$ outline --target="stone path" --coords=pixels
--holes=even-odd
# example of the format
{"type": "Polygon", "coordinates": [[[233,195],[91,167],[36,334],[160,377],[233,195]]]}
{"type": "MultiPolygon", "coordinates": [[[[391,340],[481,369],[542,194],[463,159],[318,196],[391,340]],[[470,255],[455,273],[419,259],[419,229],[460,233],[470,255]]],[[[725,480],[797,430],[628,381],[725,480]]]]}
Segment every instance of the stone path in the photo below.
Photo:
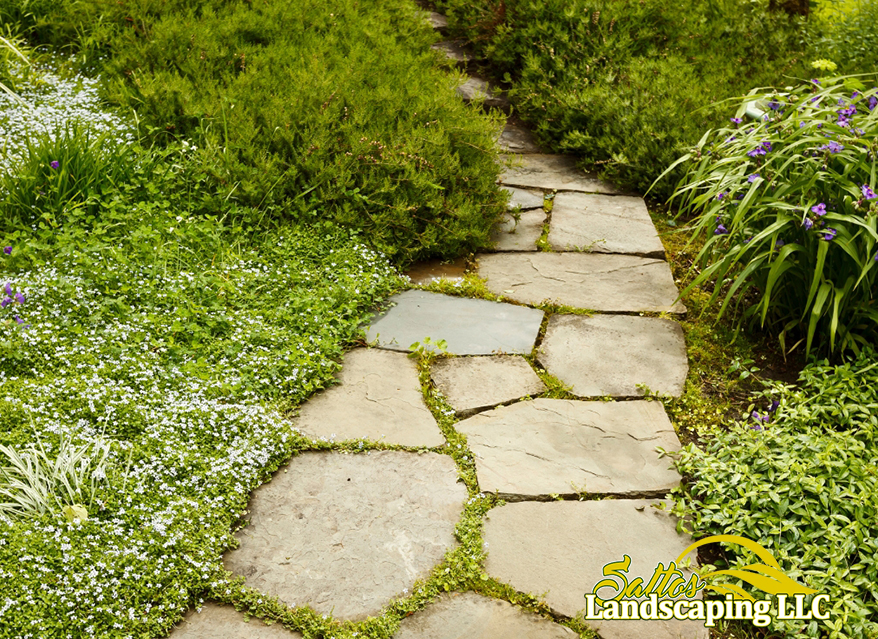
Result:
{"type": "MultiPolygon", "coordinates": [[[[642,200],[578,169],[573,157],[543,154],[532,134],[512,116],[497,141],[510,163],[499,182],[510,194],[510,211],[494,230],[494,251],[476,255],[476,273],[504,303],[412,290],[391,297],[365,328],[370,347],[348,351],[336,383],[302,406],[294,426],[313,440],[350,443],[295,457],[252,495],[248,525],[236,533],[241,545],[223,558],[226,568],[249,586],[294,608],[306,606],[338,622],[381,615],[391,601],[406,596],[459,542],[453,532],[469,499],[491,492],[508,502],[490,510],[484,520],[485,576],[543,599],[554,618],[541,617],[506,602],[470,592],[449,592],[402,621],[394,639],[562,639],[578,635],[559,623],[579,616],[605,564],[631,556],[630,575],[649,579],[659,563],[667,565],[691,543],[664,509],[662,499],[681,479],[659,450],[678,451],[680,443],[660,401],[642,399],[648,392],[680,396],[688,371],[684,334],[674,317],[685,314],[660,240],[642,200]],[[455,431],[466,438],[465,457],[474,462],[478,484],[468,493],[436,418],[425,402],[416,364],[406,356],[416,342],[432,350],[443,339],[449,354],[431,362],[432,386],[452,408],[455,431]],[[352,440],[402,448],[351,454],[352,440]],[[566,399],[555,399],[537,373],[569,389],[566,399]]],[[[299,639],[300,634],[253,619],[248,622],[231,607],[208,604],[199,612],[190,612],[172,633],[173,639],[299,639]]],[[[707,639],[708,631],[697,622],[588,621],[602,639],[707,639]]],[[[485,108],[510,109],[502,90],[473,75],[458,87],[461,98],[485,108]]],[[[410,272],[414,284],[464,278],[466,260],[449,264],[426,263],[410,272]]],[[[433,46],[453,66],[471,71],[478,63],[460,40],[433,46]]],[[[434,12],[425,17],[441,34],[447,30],[446,18],[434,12]]]]}

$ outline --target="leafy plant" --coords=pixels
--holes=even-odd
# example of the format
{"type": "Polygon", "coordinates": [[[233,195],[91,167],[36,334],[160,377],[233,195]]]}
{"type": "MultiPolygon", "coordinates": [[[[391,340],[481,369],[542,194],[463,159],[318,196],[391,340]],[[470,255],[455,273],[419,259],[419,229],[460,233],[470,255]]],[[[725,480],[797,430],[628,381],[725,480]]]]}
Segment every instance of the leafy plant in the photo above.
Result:
{"type": "Polygon", "coordinates": [[[708,238],[698,256],[701,270],[683,293],[710,282],[714,285],[711,301],[722,299],[721,315],[731,303],[740,308],[742,320],[778,332],[782,345],[791,349],[804,342],[806,353],[856,350],[871,342],[878,328],[878,303],[875,299],[878,268],[878,195],[878,162],[878,91],[853,78],[835,78],[765,95],[763,119],[751,124],[741,120],[754,94],[741,101],[732,126],[706,133],[696,148],[679,160],[688,170],[674,195],[683,215],[695,215],[690,231],[708,238]]]}
{"type": "Polygon", "coordinates": [[[813,27],[813,31],[820,36],[814,48],[831,60],[839,64],[842,72],[851,73],[875,71],[878,67],[878,31],[874,28],[878,18],[878,3],[874,0],[821,0],[817,23],[813,27]]]}

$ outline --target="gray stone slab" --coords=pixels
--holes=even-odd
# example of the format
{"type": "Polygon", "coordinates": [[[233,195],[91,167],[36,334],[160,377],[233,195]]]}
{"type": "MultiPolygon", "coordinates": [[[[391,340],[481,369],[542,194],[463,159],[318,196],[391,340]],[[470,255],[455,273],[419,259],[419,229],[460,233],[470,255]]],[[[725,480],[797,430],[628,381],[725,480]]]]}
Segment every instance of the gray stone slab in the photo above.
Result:
{"type": "Polygon", "coordinates": [[[554,315],[549,321],[545,337],[541,346],[539,360],[547,371],[572,387],[572,393],[582,397],[612,396],[621,397],[643,396],[646,392],[637,385],[644,385],[654,392],[675,396],[682,394],[688,370],[688,362],[683,331],[678,323],[667,319],[618,315],[598,315],[590,317],[570,315],[554,315]]]}
{"type": "Polygon", "coordinates": [[[454,427],[466,435],[468,443],[475,456],[480,490],[499,494],[503,498],[547,498],[554,494],[572,498],[581,492],[630,496],[662,496],[680,483],[680,477],[668,458],[660,458],[655,449],[660,446],[669,451],[679,451],[680,442],[660,402],[652,401],[607,402],[536,399],[501,407],[463,420],[454,427]]]}
{"type": "MultiPolygon", "coordinates": [[[[488,552],[486,569],[489,574],[519,591],[545,595],[545,600],[553,611],[566,617],[576,616],[585,606],[584,594],[592,592],[594,585],[603,578],[603,567],[628,555],[631,559],[629,577],[641,576],[648,583],[659,563],[666,565],[678,557],[692,542],[690,537],[676,533],[676,519],[652,507],[659,500],[605,500],[599,501],[526,502],[508,504],[490,511],[485,522],[484,537],[488,552]]],[[[708,639],[709,633],[700,621],[589,621],[604,639],[708,639]]],[[[693,566],[697,565],[694,551],[689,555],[693,566]]],[[[687,579],[692,571],[682,569],[687,579]]]]}
{"type": "Polygon", "coordinates": [[[500,183],[509,186],[529,187],[551,190],[614,194],[620,192],[613,185],[583,171],[577,167],[574,158],[566,155],[535,154],[531,155],[500,156],[502,160],[513,158],[516,165],[506,170],[500,178],[500,183]]]}
{"type": "Polygon", "coordinates": [[[502,150],[513,153],[541,153],[542,151],[538,145],[531,131],[521,126],[509,123],[508,122],[505,126],[498,139],[498,146],[502,150]]]}
{"type": "Polygon", "coordinates": [[[663,259],[665,255],[664,248],[642,198],[637,197],[579,193],[560,193],[555,197],[552,212],[552,221],[548,240],[554,250],[587,250],[595,252],[635,254],[663,259]]]}
{"type": "Polygon", "coordinates": [[[399,630],[392,639],[575,639],[579,636],[568,628],[520,609],[502,600],[492,599],[470,592],[446,594],[422,611],[402,620],[399,630]]]}
{"type": "Polygon", "coordinates": [[[530,254],[484,254],[477,256],[479,275],[487,280],[487,286],[493,292],[519,302],[533,305],[548,301],[573,307],[608,312],[659,312],[684,313],[686,309],[676,298],[678,294],[669,265],[661,260],[636,256],[580,253],[556,253],[541,252],[530,254]]]}
{"type": "Polygon", "coordinates": [[[448,40],[431,45],[431,49],[440,52],[445,58],[454,63],[465,67],[469,61],[473,59],[472,55],[469,51],[464,40],[448,40]]]}
{"type": "Polygon", "coordinates": [[[448,352],[457,355],[480,355],[498,353],[531,353],[543,318],[542,311],[507,304],[476,299],[462,298],[411,289],[388,299],[394,306],[374,318],[368,327],[366,335],[369,342],[377,341],[379,346],[392,350],[408,351],[414,342],[423,343],[426,336],[433,341],[446,340],[448,352]]]}
{"type": "Polygon", "coordinates": [[[186,617],[170,634],[171,639],[302,639],[301,633],[287,630],[280,624],[267,625],[260,620],[253,618],[246,622],[243,615],[230,606],[219,606],[208,602],[202,608],[200,612],[193,610],[187,613],[186,617]]]}
{"type": "Polygon", "coordinates": [[[344,356],[343,366],[338,376],[340,383],[316,395],[302,406],[295,425],[305,434],[316,439],[338,441],[363,438],[393,444],[416,447],[435,447],[444,444],[445,440],[432,414],[424,403],[416,364],[406,354],[379,349],[358,348],[350,351],[344,356]]]}
{"type": "Polygon", "coordinates": [[[465,102],[482,101],[483,108],[495,108],[507,112],[510,110],[511,106],[503,91],[491,86],[486,80],[476,77],[468,77],[457,89],[458,94],[465,102]]]}
{"type": "Polygon", "coordinates": [[[530,366],[523,358],[515,356],[496,356],[492,357],[469,357],[438,360],[432,365],[431,376],[437,388],[447,399],[458,415],[470,414],[476,411],[489,408],[527,396],[531,396],[544,392],[545,386],[530,366]]]}
{"type": "Polygon", "coordinates": [[[441,454],[383,451],[364,454],[306,453],[294,459],[254,493],[250,505],[250,524],[237,533],[241,546],[225,555],[225,568],[244,577],[247,585],[276,597],[291,606],[309,605],[320,613],[333,615],[336,619],[357,620],[376,615],[392,599],[409,590],[417,579],[426,579],[430,571],[455,544],[453,532],[467,495],[452,458],[441,454]]]}
{"type": "Polygon", "coordinates": [[[511,197],[510,199],[509,208],[514,208],[519,207],[523,210],[542,208],[544,205],[544,196],[542,192],[538,191],[521,189],[510,187],[500,187],[510,193],[511,197]]]}
{"type": "Polygon", "coordinates": [[[430,22],[431,27],[441,32],[448,28],[448,22],[447,17],[441,14],[434,12],[429,12],[427,17],[429,24],[430,22]]]}
{"type": "Polygon", "coordinates": [[[501,222],[496,225],[492,232],[492,240],[497,251],[523,252],[534,252],[538,250],[536,244],[542,235],[546,214],[541,208],[520,213],[518,222],[511,214],[505,214],[501,222]]]}

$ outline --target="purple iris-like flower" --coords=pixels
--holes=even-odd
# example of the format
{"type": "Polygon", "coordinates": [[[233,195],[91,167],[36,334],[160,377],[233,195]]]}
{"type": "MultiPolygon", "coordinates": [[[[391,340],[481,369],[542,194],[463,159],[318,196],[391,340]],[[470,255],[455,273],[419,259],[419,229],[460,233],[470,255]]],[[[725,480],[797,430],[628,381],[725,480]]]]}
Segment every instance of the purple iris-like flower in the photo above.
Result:
{"type": "Polygon", "coordinates": [[[860,94],[861,93],[855,90],[852,94],[852,100],[857,98],[860,94]]]}
{"type": "Polygon", "coordinates": [[[813,226],[813,221],[809,218],[805,217],[803,221],[803,225],[806,230],[810,230],[813,226]]]}
{"type": "Polygon", "coordinates": [[[811,211],[817,215],[822,216],[826,214],[826,207],[825,203],[820,203],[811,207],[811,211]]]}
{"type": "Polygon", "coordinates": [[[784,246],[786,244],[785,243],[782,239],[778,239],[776,242],[775,246],[776,248],[780,248],[784,246]]]}
{"type": "Polygon", "coordinates": [[[812,79],[811,82],[816,85],[820,85],[822,83],[817,79],[812,79]]]}
{"type": "Polygon", "coordinates": [[[851,105],[846,108],[842,109],[838,111],[839,115],[847,117],[851,117],[856,114],[857,110],[856,105],[851,105]]]}
{"type": "Polygon", "coordinates": [[[870,111],[874,110],[878,104],[878,97],[874,96],[870,96],[868,102],[868,107],[870,111]]]}
{"type": "Polygon", "coordinates": [[[807,124],[803,121],[800,121],[799,124],[799,128],[804,128],[806,125],[807,124]]]}
{"type": "Polygon", "coordinates": [[[7,297],[0,301],[0,308],[4,308],[10,304],[11,304],[13,300],[12,299],[11,297],[7,297]]]}
{"type": "Polygon", "coordinates": [[[12,296],[13,294],[13,290],[11,284],[7,282],[5,285],[4,290],[7,296],[12,296]]]}
{"type": "Polygon", "coordinates": [[[6,246],[8,247],[4,247],[3,251],[6,255],[10,255],[12,253],[13,247],[11,246],[6,246]]]}
{"type": "Polygon", "coordinates": [[[877,251],[874,257],[874,261],[878,262],[878,253],[877,251]]]}
{"type": "Polygon", "coordinates": [[[822,239],[826,241],[830,241],[834,239],[837,235],[837,230],[832,228],[827,228],[823,233],[822,239]]]}
{"type": "Polygon", "coordinates": [[[20,292],[17,292],[14,297],[16,301],[20,304],[24,304],[25,303],[25,299],[24,295],[20,292]]]}
{"type": "Polygon", "coordinates": [[[848,128],[850,127],[850,123],[847,119],[842,116],[839,116],[839,118],[836,123],[837,125],[842,127],[844,128],[848,128]]]}
{"type": "Polygon", "coordinates": [[[761,147],[767,152],[770,152],[772,149],[772,143],[767,141],[761,143],[761,147]]]}
{"type": "Polygon", "coordinates": [[[723,224],[719,224],[716,229],[715,231],[715,235],[723,235],[728,234],[728,230],[726,228],[723,224]]]}
{"type": "Polygon", "coordinates": [[[748,183],[752,183],[756,181],[756,179],[760,178],[760,174],[756,173],[749,175],[748,178],[748,183]]]}
{"type": "Polygon", "coordinates": [[[19,316],[15,315],[14,317],[13,315],[13,320],[17,322],[18,324],[22,324],[25,322],[19,316]]]}
{"type": "Polygon", "coordinates": [[[60,165],[60,162],[56,160],[50,162],[50,167],[53,169],[58,169],[60,165]]]}
{"type": "Polygon", "coordinates": [[[768,107],[772,110],[777,111],[781,109],[782,103],[777,100],[776,98],[772,98],[772,100],[768,103],[768,107]]]}
{"type": "Polygon", "coordinates": [[[717,194],[716,198],[717,200],[721,200],[730,193],[728,192],[730,191],[725,191],[717,194]]]}
{"type": "Polygon", "coordinates": [[[878,195],[871,189],[869,185],[864,184],[861,187],[862,194],[865,199],[870,200],[878,198],[878,195]]]}
{"type": "Polygon", "coordinates": [[[745,195],[744,193],[739,193],[734,197],[738,200],[740,200],[744,199],[745,195]]]}
{"type": "Polygon", "coordinates": [[[735,124],[741,124],[742,122],[742,118],[735,117],[731,117],[733,118],[730,118],[730,121],[735,124]]]}
{"type": "Polygon", "coordinates": [[[725,139],[724,143],[730,143],[736,140],[736,136],[732,135],[725,139]]]}
{"type": "Polygon", "coordinates": [[[763,156],[766,155],[766,150],[760,146],[748,152],[747,153],[748,156],[753,157],[763,156]]]}
{"type": "Polygon", "coordinates": [[[844,146],[840,144],[834,140],[832,140],[826,145],[819,147],[819,150],[827,150],[831,153],[837,153],[844,149],[844,146]]]}
{"type": "Polygon", "coordinates": [[[773,400],[768,410],[770,414],[771,413],[775,412],[779,406],[780,403],[779,400],[773,400]]]}

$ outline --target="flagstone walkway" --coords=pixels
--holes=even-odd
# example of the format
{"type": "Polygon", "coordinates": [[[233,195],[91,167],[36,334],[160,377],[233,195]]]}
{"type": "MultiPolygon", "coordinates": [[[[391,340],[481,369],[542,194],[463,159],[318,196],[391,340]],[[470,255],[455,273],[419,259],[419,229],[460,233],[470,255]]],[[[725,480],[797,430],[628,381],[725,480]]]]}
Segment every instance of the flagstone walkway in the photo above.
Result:
{"type": "MultiPolygon", "coordinates": [[[[366,329],[372,347],[346,353],[338,384],[303,405],[295,426],[314,440],[337,442],[362,439],[408,448],[352,454],[335,451],[306,453],[294,458],[252,496],[249,524],[238,533],[240,547],[225,556],[225,566],[252,587],[293,607],[306,606],[342,622],[380,615],[389,601],[406,595],[457,544],[453,533],[468,496],[437,420],[425,404],[416,365],[406,354],[414,342],[445,340],[450,357],[436,359],[431,370],[432,383],[455,411],[455,430],[465,435],[482,493],[495,493],[508,503],[490,510],[483,523],[487,574],[518,591],[542,597],[554,615],[554,621],[474,593],[449,593],[403,622],[394,639],[558,639],[577,635],[555,621],[577,616],[607,563],[631,556],[630,574],[648,580],[658,564],[674,560],[692,541],[677,532],[675,519],[657,506],[681,478],[656,448],[674,452],[681,445],[660,402],[643,397],[652,393],[680,396],[688,369],[683,332],[674,318],[684,312],[660,241],[643,202],[578,169],[571,157],[541,154],[528,131],[511,123],[497,141],[515,163],[500,179],[511,194],[510,215],[495,231],[496,252],[476,255],[477,273],[504,303],[411,290],[393,297],[366,329]],[[522,355],[533,355],[537,365],[568,386],[575,399],[548,399],[544,383],[522,355]],[[543,308],[566,310],[547,315],[543,308]]],[[[174,639],[212,638],[293,639],[303,635],[245,618],[230,608],[211,604],[189,615],[171,634],[174,639]]],[[[705,639],[709,632],[697,622],[600,621],[592,625],[602,639],[705,639]]],[[[460,97],[497,108],[509,108],[503,94],[476,76],[463,84],[460,97]]],[[[456,64],[465,65],[473,58],[460,41],[433,47],[456,64]]],[[[422,269],[417,279],[461,274],[461,267],[446,266],[433,273],[422,269]]],[[[444,17],[431,14],[433,27],[444,29],[444,17]]]]}

